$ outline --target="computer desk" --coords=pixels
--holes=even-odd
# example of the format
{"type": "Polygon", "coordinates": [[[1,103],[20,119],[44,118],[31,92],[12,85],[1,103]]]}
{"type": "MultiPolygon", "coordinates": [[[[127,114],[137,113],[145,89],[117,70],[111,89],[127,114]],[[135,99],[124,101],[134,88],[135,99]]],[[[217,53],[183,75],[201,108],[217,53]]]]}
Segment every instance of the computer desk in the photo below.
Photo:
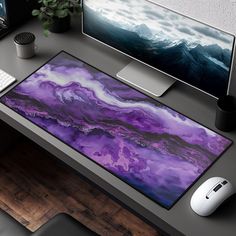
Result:
{"type": "MultiPolygon", "coordinates": [[[[190,199],[193,193],[202,182],[211,177],[216,176],[221,176],[230,180],[236,188],[236,132],[228,133],[221,133],[234,140],[233,145],[194,185],[170,210],[166,210],[129,186],[108,172],[43,130],[1,104],[0,105],[0,118],[18,131],[22,133],[66,163],[75,169],[87,178],[95,183],[127,206],[139,215],[169,234],[174,236],[181,235],[199,236],[202,235],[220,236],[224,235],[231,236],[235,235],[236,229],[236,197],[233,198],[213,215],[207,218],[203,218],[196,215],[190,208],[190,199]]],[[[73,22],[73,26],[71,30],[64,34],[52,34],[47,38],[43,35],[40,23],[36,20],[32,20],[0,41],[0,68],[15,76],[19,82],[34,71],[55,54],[61,50],[64,50],[72,54],[94,66],[113,76],[129,62],[129,58],[85,36],[80,33],[80,27],[76,20],[73,22]],[[16,57],[15,49],[13,41],[15,33],[29,31],[34,33],[37,39],[36,42],[38,49],[37,56],[31,59],[24,60],[16,57]]],[[[198,91],[180,83],[176,83],[163,97],[158,100],[210,128],[217,131],[214,126],[216,100],[198,91]]],[[[0,135],[3,135],[0,130],[0,135]]]]}

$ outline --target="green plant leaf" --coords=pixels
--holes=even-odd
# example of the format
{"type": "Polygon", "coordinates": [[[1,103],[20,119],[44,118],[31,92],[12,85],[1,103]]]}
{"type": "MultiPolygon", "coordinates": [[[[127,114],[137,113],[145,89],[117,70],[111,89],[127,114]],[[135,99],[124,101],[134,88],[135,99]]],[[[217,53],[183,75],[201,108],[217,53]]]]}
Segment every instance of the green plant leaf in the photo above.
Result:
{"type": "Polygon", "coordinates": [[[38,16],[40,13],[40,11],[36,9],[32,11],[32,15],[34,16],[38,16]]]}
{"type": "Polygon", "coordinates": [[[38,18],[41,22],[42,21],[45,19],[45,14],[42,12],[40,12],[38,16],[38,18]]]}
{"type": "Polygon", "coordinates": [[[49,21],[45,21],[45,23],[44,21],[42,25],[44,29],[49,29],[50,25],[51,25],[49,21]]]}
{"type": "Polygon", "coordinates": [[[50,0],[44,0],[42,1],[43,5],[47,6],[45,7],[49,6],[50,0]]]}
{"type": "Polygon", "coordinates": [[[55,12],[55,16],[57,16],[59,18],[63,18],[67,16],[68,14],[68,10],[66,9],[62,10],[56,10],[55,12]]]}
{"type": "Polygon", "coordinates": [[[38,0],[38,1],[41,5],[40,9],[36,9],[32,11],[32,16],[37,16],[40,21],[42,22],[42,26],[44,29],[44,36],[48,36],[49,31],[48,30],[53,21],[54,18],[56,17],[60,18],[64,18],[68,16],[69,15],[79,14],[81,11],[81,0],[38,0]]]}
{"type": "Polygon", "coordinates": [[[54,12],[51,10],[50,10],[46,12],[47,16],[52,17],[54,16],[54,12]]]}
{"type": "Polygon", "coordinates": [[[50,6],[52,8],[57,8],[57,3],[55,2],[56,3],[51,3],[50,6]]]}
{"type": "Polygon", "coordinates": [[[48,29],[44,29],[43,32],[44,36],[47,37],[48,37],[49,33],[49,30],[48,29]]]}

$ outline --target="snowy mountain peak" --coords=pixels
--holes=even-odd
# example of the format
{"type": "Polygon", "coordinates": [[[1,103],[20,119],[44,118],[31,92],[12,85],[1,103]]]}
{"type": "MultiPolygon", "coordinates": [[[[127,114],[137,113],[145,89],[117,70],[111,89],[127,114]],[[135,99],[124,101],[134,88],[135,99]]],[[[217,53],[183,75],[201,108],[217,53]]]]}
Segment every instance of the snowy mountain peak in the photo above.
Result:
{"type": "Polygon", "coordinates": [[[153,35],[152,32],[148,26],[144,24],[139,25],[135,26],[134,30],[140,37],[148,39],[152,39],[153,35]]]}

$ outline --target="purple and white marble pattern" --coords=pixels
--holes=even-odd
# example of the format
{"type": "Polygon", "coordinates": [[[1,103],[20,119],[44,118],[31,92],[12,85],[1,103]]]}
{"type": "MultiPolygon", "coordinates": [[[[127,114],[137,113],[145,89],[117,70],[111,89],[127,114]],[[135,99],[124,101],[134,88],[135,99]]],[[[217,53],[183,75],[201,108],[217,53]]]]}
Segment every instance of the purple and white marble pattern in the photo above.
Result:
{"type": "Polygon", "coordinates": [[[193,183],[230,145],[231,141],[156,101],[109,76],[84,63],[64,52],[61,52],[49,62],[1,98],[1,102],[94,161],[127,183],[164,207],[169,209],[193,183]]]}

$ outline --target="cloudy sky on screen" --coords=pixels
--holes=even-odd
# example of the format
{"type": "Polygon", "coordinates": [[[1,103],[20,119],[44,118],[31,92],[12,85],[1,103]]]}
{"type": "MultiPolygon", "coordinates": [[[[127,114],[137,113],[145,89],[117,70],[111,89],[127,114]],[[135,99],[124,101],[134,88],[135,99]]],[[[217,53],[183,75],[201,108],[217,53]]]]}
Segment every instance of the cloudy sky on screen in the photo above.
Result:
{"type": "Polygon", "coordinates": [[[136,25],[140,25],[144,23],[151,29],[154,35],[156,34],[162,36],[167,39],[178,41],[184,39],[191,43],[198,43],[202,45],[208,45],[217,44],[223,48],[232,50],[233,42],[234,38],[231,35],[207,26],[207,25],[198,22],[161,7],[155,4],[150,1],[144,0],[85,0],[83,4],[96,11],[111,21],[117,23],[121,28],[132,30],[136,25]]]}

